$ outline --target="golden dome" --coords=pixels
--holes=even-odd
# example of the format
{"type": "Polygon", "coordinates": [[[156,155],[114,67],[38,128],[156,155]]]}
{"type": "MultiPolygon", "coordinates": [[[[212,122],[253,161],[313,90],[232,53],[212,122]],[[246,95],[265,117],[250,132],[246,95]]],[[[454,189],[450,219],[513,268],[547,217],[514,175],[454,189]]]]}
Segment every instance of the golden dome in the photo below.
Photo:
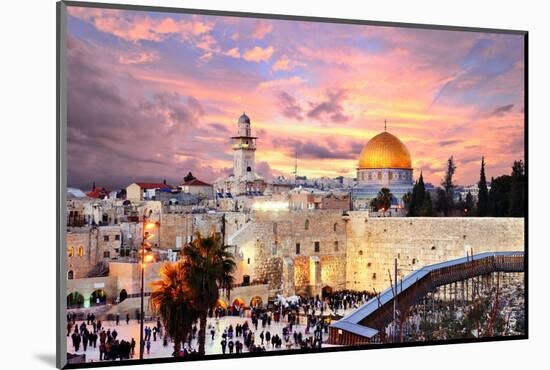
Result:
{"type": "Polygon", "coordinates": [[[371,139],[364,147],[361,152],[359,159],[359,169],[384,169],[388,168],[397,169],[411,169],[411,157],[409,152],[405,145],[395,136],[387,132],[382,132],[371,139]]]}

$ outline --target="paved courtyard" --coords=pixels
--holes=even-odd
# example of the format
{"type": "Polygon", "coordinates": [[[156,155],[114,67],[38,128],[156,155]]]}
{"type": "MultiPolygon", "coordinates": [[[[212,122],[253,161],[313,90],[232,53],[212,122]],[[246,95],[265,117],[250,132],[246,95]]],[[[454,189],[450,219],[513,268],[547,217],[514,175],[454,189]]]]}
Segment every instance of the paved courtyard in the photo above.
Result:
{"type": "MultiPolygon", "coordinates": [[[[287,324],[286,319],[279,322],[272,321],[270,326],[262,327],[260,322],[256,331],[252,325],[250,317],[242,317],[226,316],[217,320],[209,317],[207,326],[212,324],[216,330],[214,340],[211,339],[210,332],[207,328],[206,349],[206,354],[221,354],[222,350],[221,345],[223,330],[231,324],[234,329],[237,324],[242,324],[247,321],[250,328],[254,334],[255,338],[255,344],[262,344],[259,336],[262,331],[269,331],[272,335],[277,334],[282,338],[282,330],[287,324]]],[[[119,325],[115,326],[115,321],[102,321],[102,326],[106,331],[111,328],[111,333],[115,328],[118,333],[117,339],[123,339],[129,341],[133,338],[139,343],[139,322],[135,320],[130,320],[129,325],[121,318],[119,325]]],[[[167,346],[163,346],[163,340],[157,337],[157,341],[153,341],[152,335],[150,353],[145,350],[144,359],[171,357],[173,350],[173,345],[170,341],[167,346]]],[[[67,337],[67,353],[86,354],[86,362],[94,362],[99,361],[99,339],[96,348],[88,346],[87,350],[84,351],[81,344],[79,351],[75,353],[71,338],[67,337]]],[[[313,335],[312,333],[305,335],[306,324],[306,318],[301,316],[299,325],[294,326],[293,331],[301,332],[304,339],[313,335]]],[[[291,336],[288,345],[283,341],[282,347],[276,350],[298,349],[291,336]]],[[[343,315],[350,313],[354,309],[349,309],[345,311],[339,309],[338,314],[343,315]]],[[[272,351],[276,349],[266,342],[265,345],[266,351],[272,351]]],[[[138,360],[139,356],[139,345],[136,345],[136,351],[133,358],[138,360]]],[[[145,322],[144,327],[153,327],[156,322],[145,322]]],[[[196,339],[192,341],[192,348],[199,348],[196,339]]],[[[243,342],[243,337],[237,338],[233,337],[234,342],[237,339],[243,342]]],[[[323,343],[327,338],[327,334],[323,333],[323,343]]],[[[249,352],[245,345],[242,352],[249,352]]],[[[91,325],[89,325],[87,330],[92,331],[91,325]]],[[[83,321],[77,321],[79,326],[83,321]]],[[[315,314],[319,314],[318,310],[315,314]]]]}

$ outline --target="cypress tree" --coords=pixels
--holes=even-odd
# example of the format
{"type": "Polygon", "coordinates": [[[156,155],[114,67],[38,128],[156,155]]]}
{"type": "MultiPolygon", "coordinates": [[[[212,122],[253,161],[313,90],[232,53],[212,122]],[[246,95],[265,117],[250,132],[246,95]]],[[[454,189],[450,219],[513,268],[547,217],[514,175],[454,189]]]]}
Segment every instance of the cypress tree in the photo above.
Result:
{"type": "Polygon", "coordinates": [[[478,192],[477,212],[477,216],[484,217],[488,215],[488,190],[486,181],[485,170],[485,166],[484,157],[482,157],[481,167],[480,174],[480,179],[478,183],[479,193],[478,192]]]}
{"type": "Polygon", "coordinates": [[[430,195],[426,193],[423,202],[422,206],[420,210],[419,215],[423,217],[429,217],[433,216],[433,208],[431,199],[430,195]]]}
{"type": "Polygon", "coordinates": [[[509,215],[512,217],[523,217],[525,212],[525,206],[524,202],[525,196],[525,169],[523,161],[514,161],[512,169],[511,181],[510,198],[510,206],[509,215]]]}
{"type": "Polygon", "coordinates": [[[474,210],[474,202],[472,194],[469,192],[468,192],[465,199],[465,214],[468,215],[472,215],[474,210]]]}
{"type": "Polygon", "coordinates": [[[444,179],[441,184],[443,187],[445,194],[445,200],[441,199],[441,194],[438,194],[438,198],[439,208],[443,210],[444,216],[448,216],[450,212],[454,207],[454,199],[453,201],[455,184],[453,182],[453,177],[456,170],[456,164],[455,166],[453,155],[447,160],[447,168],[446,173],[444,179]]]}

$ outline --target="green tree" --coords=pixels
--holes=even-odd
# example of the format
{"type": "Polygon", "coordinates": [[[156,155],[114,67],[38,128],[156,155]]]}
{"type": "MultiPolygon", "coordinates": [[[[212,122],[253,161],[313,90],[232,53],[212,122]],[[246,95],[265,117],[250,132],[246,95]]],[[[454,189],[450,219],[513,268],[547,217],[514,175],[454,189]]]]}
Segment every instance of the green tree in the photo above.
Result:
{"type": "Polygon", "coordinates": [[[496,178],[491,178],[491,188],[489,192],[488,209],[488,215],[495,217],[505,217],[509,216],[510,206],[511,180],[511,176],[507,175],[503,175],[496,178]]]}
{"type": "Polygon", "coordinates": [[[236,267],[233,257],[218,234],[213,234],[207,238],[203,238],[198,232],[194,241],[183,249],[184,265],[186,271],[188,284],[194,307],[199,313],[199,345],[198,354],[205,355],[206,324],[208,311],[214,308],[220,296],[220,290],[229,296],[234,279],[232,275],[236,267]]]}
{"type": "MultiPolygon", "coordinates": [[[[410,217],[419,216],[422,208],[426,205],[425,202],[426,194],[425,185],[422,172],[420,173],[419,179],[415,182],[410,199],[410,202],[408,206],[408,211],[407,216],[410,217]]],[[[431,205],[431,199],[430,202],[431,205]]]]}
{"type": "Polygon", "coordinates": [[[431,197],[428,193],[426,193],[423,202],[422,207],[420,207],[418,215],[422,217],[429,217],[433,216],[433,208],[432,204],[431,197]]]}
{"type": "Polygon", "coordinates": [[[158,314],[163,322],[166,332],[174,341],[174,356],[178,355],[182,345],[190,334],[192,329],[193,322],[197,320],[199,316],[198,312],[194,309],[189,299],[190,293],[187,281],[186,272],[182,261],[173,264],[171,263],[164,264],[161,268],[160,275],[161,279],[152,283],[154,289],[149,299],[150,304],[153,311],[158,314]]]}
{"type": "Polygon", "coordinates": [[[188,173],[184,178],[184,182],[187,182],[192,180],[195,179],[195,178],[192,173],[193,172],[188,172],[188,173]]]}
{"type": "Polygon", "coordinates": [[[371,207],[373,207],[373,209],[377,211],[381,210],[386,211],[390,208],[392,199],[393,199],[393,195],[392,194],[388,188],[382,188],[379,192],[376,198],[374,198],[371,202],[371,207]]]}
{"type": "MultiPolygon", "coordinates": [[[[446,201],[441,205],[444,215],[448,216],[450,212],[454,207],[454,199],[453,201],[455,185],[453,181],[453,177],[456,171],[456,166],[452,155],[447,162],[447,166],[445,176],[441,184],[445,193],[446,201]]],[[[439,200],[439,193],[438,198],[439,200]]]]}
{"type": "Polygon", "coordinates": [[[512,169],[511,179],[510,200],[510,208],[509,215],[512,217],[524,217],[525,211],[525,167],[523,161],[519,160],[514,162],[512,169]]]}
{"type": "Polygon", "coordinates": [[[479,192],[478,193],[477,212],[477,216],[484,217],[488,215],[488,191],[485,173],[485,166],[484,157],[482,157],[481,167],[480,174],[480,179],[478,183],[479,192]]]}
{"type": "MultiPolygon", "coordinates": [[[[409,217],[411,216],[410,212],[413,205],[412,202],[412,192],[410,191],[405,194],[404,194],[402,198],[404,205],[404,206],[407,211],[407,216],[409,217]]],[[[414,186],[413,189],[414,191],[414,186]]]]}
{"type": "Polygon", "coordinates": [[[449,214],[450,210],[447,194],[444,189],[438,187],[437,192],[436,209],[439,213],[444,215],[446,216],[449,214]]]}
{"type": "Polygon", "coordinates": [[[474,200],[472,195],[470,191],[469,190],[465,198],[464,205],[464,214],[466,215],[470,215],[474,214],[474,200]]]}

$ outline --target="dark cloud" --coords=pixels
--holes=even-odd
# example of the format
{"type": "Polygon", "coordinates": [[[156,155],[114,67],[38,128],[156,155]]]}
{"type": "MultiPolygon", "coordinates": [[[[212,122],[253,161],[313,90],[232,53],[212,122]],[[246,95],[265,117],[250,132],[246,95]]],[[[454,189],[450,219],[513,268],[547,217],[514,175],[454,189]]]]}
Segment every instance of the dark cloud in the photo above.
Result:
{"type": "Polygon", "coordinates": [[[506,105],[500,106],[496,108],[491,112],[489,116],[495,116],[500,117],[512,111],[514,104],[508,104],[506,105]]]}
{"type": "Polygon", "coordinates": [[[494,40],[481,38],[475,41],[469,51],[462,59],[460,64],[461,72],[450,77],[435,94],[432,105],[444,98],[452,98],[461,100],[469,103],[478,101],[482,88],[492,81],[498,76],[505,74],[514,68],[516,61],[520,61],[523,56],[523,51],[518,52],[515,48],[499,47],[494,40]]]}
{"type": "Polygon", "coordinates": [[[284,91],[280,91],[277,95],[279,106],[284,116],[290,118],[301,120],[303,119],[303,110],[294,97],[284,91]]]}
{"type": "Polygon", "coordinates": [[[345,98],[345,91],[340,89],[333,91],[327,89],[326,94],[326,100],[315,103],[310,103],[311,108],[307,113],[307,117],[323,121],[330,121],[336,123],[345,123],[351,118],[345,115],[343,111],[342,103],[345,98]]]}
{"type": "MultiPolygon", "coordinates": [[[[101,54],[93,46],[74,38],[69,38],[67,55],[68,71],[68,185],[88,189],[93,181],[98,185],[114,188],[124,187],[134,181],[160,181],[165,179],[176,184],[189,170],[206,181],[213,181],[224,172],[204,164],[205,160],[197,154],[211,140],[212,134],[203,138],[195,134],[202,128],[201,119],[204,111],[200,102],[194,97],[163,91],[144,91],[143,86],[128,73],[117,69],[112,65],[95,57],[101,54]],[[123,92],[116,86],[126,86],[123,92]]],[[[211,153],[214,158],[219,153],[211,153]]]]}
{"type": "Polygon", "coordinates": [[[261,176],[267,181],[271,181],[274,177],[279,176],[285,176],[286,174],[280,171],[273,169],[267,162],[263,161],[261,162],[256,163],[256,172],[261,176]]]}
{"type": "Polygon", "coordinates": [[[296,154],[296,150],[299,159],[317,159],[321,160],[330,159],[358,159],[364,143],[359,141],[349,141],[338,145],[333,140],[315,141],[310,140],[306,141],[290,140],[292,141],[276,139],[271,141],[273,147],[284,153],[289,157],[294,157],[296,154]]]}
{"type": "Polygon", "coordinates": [[[439,144],[441,146],[448,146],[456,144],[462,142],[459,140],[442,140],[444,141],[440,141],[439,144]]]}

